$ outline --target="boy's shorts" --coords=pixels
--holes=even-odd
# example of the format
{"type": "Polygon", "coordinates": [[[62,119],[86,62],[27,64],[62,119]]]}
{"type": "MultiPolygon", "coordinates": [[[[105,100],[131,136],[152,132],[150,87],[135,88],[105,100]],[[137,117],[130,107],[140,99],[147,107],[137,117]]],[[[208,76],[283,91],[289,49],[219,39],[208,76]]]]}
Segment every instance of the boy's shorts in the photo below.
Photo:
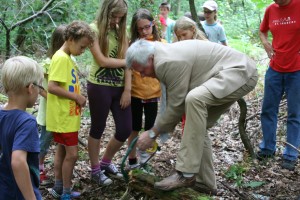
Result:
{"type": "Polygon", "coordinates": [[[61,133],[53,132],[53,135],[54,141],[60,144],[67,146],[77,146],[78,144],[78,132],[61,133]]]}

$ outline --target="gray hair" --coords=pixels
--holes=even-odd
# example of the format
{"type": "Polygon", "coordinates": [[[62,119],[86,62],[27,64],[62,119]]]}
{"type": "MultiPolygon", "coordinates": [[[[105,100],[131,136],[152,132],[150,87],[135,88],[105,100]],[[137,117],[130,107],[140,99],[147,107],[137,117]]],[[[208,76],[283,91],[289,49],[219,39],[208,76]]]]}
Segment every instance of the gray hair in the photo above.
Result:
{"type": "Polygon", "coordinates": [[[39,66],[37,62],[30,58],[23,56],[17,56],[11,58],[7,60],[6,61],[2,67],[1,73],[1,77],[3,86],[6,93],[11,92],[18,92],[21,88],[25,87],[31,83],[41,84],[41,83],[43,79],[43,71],[41,67],[39,66]]]}
{"type": "Polygon", "coordinates": [[[138,40],[131,45],[128,49],[126,53],[126,66],[127,68],[131,68],[133,62],[137,62],[139,64],[143,65],[147,65],[148,60],[150,56],[154,55],[154,52],[155,50],[153,42],[150,42],[143,39],[139,40],[138,40]]]}

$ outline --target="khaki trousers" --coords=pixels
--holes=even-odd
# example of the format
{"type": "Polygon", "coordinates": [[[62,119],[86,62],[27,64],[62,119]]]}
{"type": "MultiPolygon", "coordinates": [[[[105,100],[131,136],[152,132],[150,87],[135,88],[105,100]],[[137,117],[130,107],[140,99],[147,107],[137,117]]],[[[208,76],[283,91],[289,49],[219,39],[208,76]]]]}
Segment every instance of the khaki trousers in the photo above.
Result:
{"type": "Polygon", "coordinates": [[[221,99],[216,98],[206,87],[200,86],[190,91],[186,97],[185,103],[186,121],[184,132],[179,151],[177,157],[176,170],[183,172],[196,174],[196,181],[212,189],[217,189],[213,164],[212,149],[211,141],[207,133],[207,128],[211,128],[221,115],[236,101],[254,89],[257,82],[257,77],[255,76],[248,81],[247,83],[231,94],[221,99]]]}

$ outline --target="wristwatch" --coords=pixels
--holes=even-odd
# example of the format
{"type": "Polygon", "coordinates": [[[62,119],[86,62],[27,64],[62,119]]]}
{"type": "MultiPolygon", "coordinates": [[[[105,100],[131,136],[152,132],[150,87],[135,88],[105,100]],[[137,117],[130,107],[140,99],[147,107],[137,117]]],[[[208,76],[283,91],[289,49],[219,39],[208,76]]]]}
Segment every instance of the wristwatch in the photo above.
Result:
{"type": "Polygon", "coordinates": [[[148,131],[148,135],[150,139],[155,139],[157,136],[155,132],[151,129],[149,130],[148,131]]]}

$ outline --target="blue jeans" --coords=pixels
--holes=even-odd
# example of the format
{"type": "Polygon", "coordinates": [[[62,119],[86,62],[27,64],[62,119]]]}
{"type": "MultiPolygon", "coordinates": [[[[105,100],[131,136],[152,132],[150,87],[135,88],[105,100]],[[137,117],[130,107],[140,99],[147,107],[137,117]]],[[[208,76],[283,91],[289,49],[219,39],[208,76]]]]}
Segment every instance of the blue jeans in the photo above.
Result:
{"type": "MultiPolygon", "coordinates": [[[[287,142],[298,148],[300,144],[300,71],[286,73],[276,72],[270,66],[265,75],[264,96],[262,107],[261,117],[261,121],[263,134],[263,139],[260,145],[260,150],[267,152],[276,152],[276,132],[277,126],[279,105],[281,100],[284,93],[286,94],[287,102],[287,142]]],[[[283,158],[289,160],[296,160],[298,156],[298,152],[287,144],[283,153],[283,158]]]]}
{"type": "Polygon", "coordinates": [[[39,158],[41,158],[45,157],[49,150],[49,147],[53,139],[53,137],[52,132],[46,131],[46,126],[40,126],[41,130],[40,135],[39,133],[40,141],[40,149],[39,158]]]}

